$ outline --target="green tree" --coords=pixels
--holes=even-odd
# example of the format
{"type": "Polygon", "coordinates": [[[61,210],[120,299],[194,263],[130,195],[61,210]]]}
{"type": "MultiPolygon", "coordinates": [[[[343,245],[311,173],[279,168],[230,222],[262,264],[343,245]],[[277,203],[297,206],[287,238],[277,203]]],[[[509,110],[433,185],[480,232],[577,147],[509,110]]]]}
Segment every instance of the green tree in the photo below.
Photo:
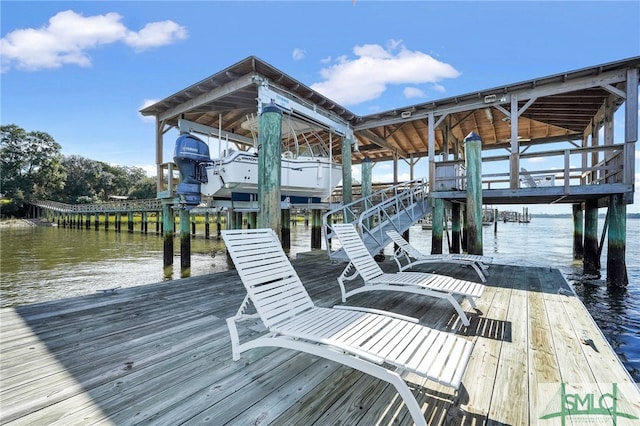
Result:
{"type": "Polygon", "coordinates": [[[62,156],[60,152],[61,147],[49,134],[39,131],[28,132],[14,124],[0,126],[0,191],[10,202],[2,206],[2,214],[22,215],[26,203],[33,199],[44,198],[52,198],[65,184],[66,176],[61,163],[62,156]]]}
{"type": "Polygon", "coordinates": [[[97,161],[88,159],[78,155],[72,155],[63,157],[62,164],[67,174],[67,179],[65,185],[56,201],[59,201],[73,204],[78,203],[91,203],[99,200],[97,188],[100,186],[100,181],[103,170],[102,163],[97,161]]]}
{"type": "Polygon", "coordinates": [[[156,198],[157,192],[157,188],[156,179],[151,177],[144,176],[136,182],[133,186],[128,195],[130,199],[147,199],[156,198]]]}

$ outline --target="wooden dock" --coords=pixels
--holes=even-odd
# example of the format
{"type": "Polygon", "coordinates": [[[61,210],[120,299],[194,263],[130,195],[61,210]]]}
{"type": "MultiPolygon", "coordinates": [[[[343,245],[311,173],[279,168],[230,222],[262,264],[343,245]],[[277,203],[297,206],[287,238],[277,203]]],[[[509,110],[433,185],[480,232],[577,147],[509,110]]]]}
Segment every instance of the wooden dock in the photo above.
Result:
{"type": "MultiPolygon", "coordinates": [[[[233,362],[225,319],[235,314],[245,294],[235,270],[216,274],[121,289],[114,293],[99,293],[74,298],[1,310],[0,424],[19,425],[87,425],[91,424],[224,425],[364,425],[411,424],[410,415],[393,387],[367,375],[324,359],[283,349],[261,348],[244,353],[241,361],[233,362]]],[[[640,393],[578,298],[557,269],[491,265],[486,290],[475,314],[465,300],[462,307],[471,314],[471,326],[464,327],[448,302],[422,296],[385,292],[356,295],[347,303],[386,309],[415,317],[428,326],[453,332],[476,342],[459,394],[455,397],[450,389],[408,378],[429,423],[437,425],[551,425],[560,424],[563,412],[560,397],[561,382],[582,398],[587,411],[597,407],[601,394],[617,393],[617,407],[608,414],[582,413],[582,420],[602,420],[602,424],[638,424],[621,414],[640,417],[640,393]],[[595,394],[594,407],[589,406],[588,394],[595,394]],[[557,414],[551,419],[539,419],[544,415],[557,414]]],[[[316,305],[329,306],[340,303],[340,292],[336,280],[344,265],[330,264],[323,254],[296,259],[293,263],[316,305]]],[[[473,269],[449,265],[432,265],[423,269],[475,280],[473,269]]],[[[263,331],[259,323],[250,323],[238,331],[246,337],[263,331]]],[[[382,268],[393,272],[394,264],[387,259],[382,268]]]]}

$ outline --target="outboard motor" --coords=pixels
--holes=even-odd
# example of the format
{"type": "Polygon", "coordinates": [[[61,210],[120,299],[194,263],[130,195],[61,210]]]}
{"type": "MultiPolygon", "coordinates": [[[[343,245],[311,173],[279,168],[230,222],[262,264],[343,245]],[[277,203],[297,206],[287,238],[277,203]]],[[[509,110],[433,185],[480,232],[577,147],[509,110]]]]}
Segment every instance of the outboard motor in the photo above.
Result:
{"type": "Polygon", "coordinates": [[[177,193],[180,198],[180,203],[188,210],[200,204],[201,198],[201,194],[200,185],[207,182],[206,165],[211,162],[209,152],[209,148],[206,143],[195,136],[188,134],[182,134],[176,141],[174,156],[174,161],[178,166],[180,174],[180,182],[177,187],[177,193]]]}

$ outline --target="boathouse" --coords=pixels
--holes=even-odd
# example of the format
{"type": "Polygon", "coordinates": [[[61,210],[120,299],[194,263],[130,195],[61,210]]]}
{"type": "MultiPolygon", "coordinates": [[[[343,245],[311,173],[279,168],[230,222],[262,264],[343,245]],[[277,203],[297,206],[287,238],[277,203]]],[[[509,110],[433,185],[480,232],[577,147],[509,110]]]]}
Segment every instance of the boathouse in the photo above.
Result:
{"type": "MultiPolygon", "coordinates": [[[[599,257],[606,232],[608,245],[607,282],[613,286],[624,286],[627,282],[625,262],[626,208],[634,199],[635,147],[638,137],[638,85],[640,77],[640,56],[487,89],[363,116],[359,116],[257,57],[251,56],[141,110],[143,116],[156,117],[155,143],[159,198],[165,199],[168,206],[175,202],[175,166],[172,159],[164,156],[166,146],[175,142],[166,138],[172,129],[202,134],[227,141],[242,151],[253,145],[255,135],[245,124],[248,118],[260,113],[262,106],[275,102],[284,114],[313,124],[343,168],[340,205],[349,205],[353,200],[351,165],[370,162],[392,161],[394,165],[394,184],[398,184],[398,164],[402,161],[409,165],[411,177],[427,177],[429,204],[439,218],[445,209],[454,215],[454,233],[461,213],[470,203],[469,193],[474,191],[468,184],[471,178],[480,193],[471,195],[483,205],[524,204],[566,204],[572,206],[574,218],[574,258],[583,259],[585,272],[599,272],[599,257]],[[606,229],[597,230],[597,217],[601,208],[607,211],[606,229]],[[540,169],[523,168],[524,160],[543,159],[540,169]],[[482,166],[472,168],[478,176],[470,176],[466,162],[471,161],[482,166]],[[622,134],[614,135],[614,116],[624,124],[616,123],[615,129],[623,129],[622,134]],[[471,159],[469,146],[478,146],[471,159]]],[[[436,225],[433,231],[433,245],[441,250],[442,229],[436,225]]],[[[472,247],[481,252],[481,241],[472,242],[472,247]]],[[[466,226],[481,226],[467,219],[466,226]]],[[[213,207],[217,201],[202,199],[213,207]]]]}

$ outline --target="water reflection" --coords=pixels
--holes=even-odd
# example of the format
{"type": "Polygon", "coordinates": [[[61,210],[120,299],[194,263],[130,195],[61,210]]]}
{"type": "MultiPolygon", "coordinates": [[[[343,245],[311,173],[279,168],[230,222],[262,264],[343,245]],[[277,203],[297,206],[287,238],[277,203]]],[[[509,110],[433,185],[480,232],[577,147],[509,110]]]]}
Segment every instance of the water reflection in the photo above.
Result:
{"type": "MultiPolygon", "coordinates": [[[[174,266],[163,267],[163,239],[154,234],[118,233],[113,231],[35,227],[15,229],[0,228],[0,270],[2,274],[0,285],[1,306],[5,307],[58,299],[92,293],[109,288],[128,287],[193,276],[210,274],[231,269],[233,265],[226,253],[223,242],[214,236],[210,240],[199,236],[191,241],[191,267],[181,272],[179,243],[174,254],[174,266]]],[[[609,342],[636,381],[640,380],[640,240],[631,237],[627,242],[627,269],[630,287],[623,291],[607,290],[604,280],[594,280],[583,275],[581,262],[573,259],[572,219],[534,219],[530,224],[500,223],[496,234],[491,226],[483,229],[484,254],[494,256],[496,262],[529,266],[552,266],[558,268],[576,291],[609,342]]],[[[299,223],[291,229],[291,241],[290,258],[310,250],[311,228],[299,223]]],[[[410,231],[410,242],[420,250],[429,253],[431,249],[431,232],[414,225],[410,231]]],[[[627,236],[640,235],[640,220],[628,220],[627,236]]],[[[389,244],[384,253],[391,256],[393,248],[389,244]]],[[[443,238],[443,246],[447,251],[447,239],[443,238]]],[[[606,243],[602,255],[606,260],[606,243]]],[[[602,269],[602,276],[606,278],[606,270],[602,269]]]]}

